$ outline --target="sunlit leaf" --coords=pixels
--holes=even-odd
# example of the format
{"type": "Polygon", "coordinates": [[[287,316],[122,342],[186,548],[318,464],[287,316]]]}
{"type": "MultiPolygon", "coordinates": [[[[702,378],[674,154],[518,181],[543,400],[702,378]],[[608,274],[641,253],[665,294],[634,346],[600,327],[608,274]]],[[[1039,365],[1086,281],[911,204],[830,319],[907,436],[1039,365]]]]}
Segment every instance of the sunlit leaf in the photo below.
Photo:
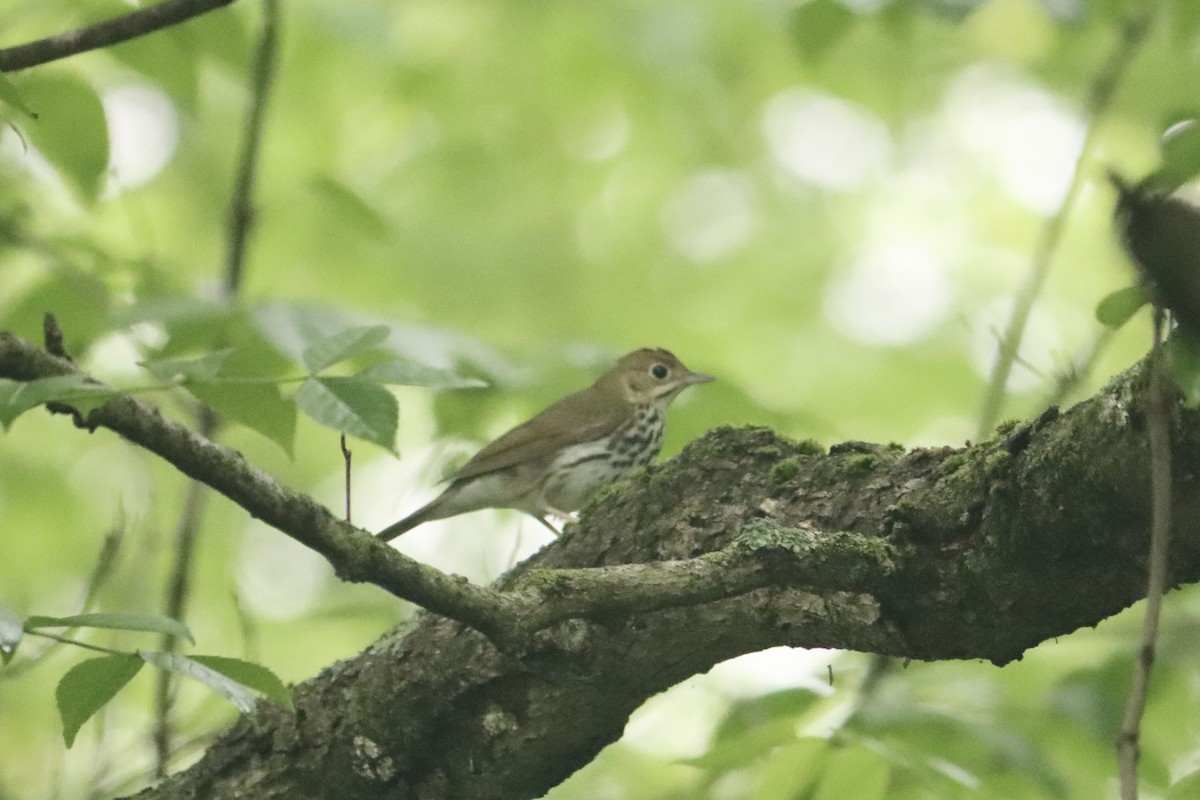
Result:
{"type": "Polygon", "coordinates": [[[1164,134],[1161,140],[1162,163],[1158,170],[1151,176],[1150,181],[1159,189],[1170,192],[1196,177],[1200,172],[1200,126],[1195,119],[1187,119],[1172,125],[1164,134]]]}
{"type": "Polygon", "coordinates": [[[791,740],[772,750],[765,756],[758,771],[760,782],[760,789],[755,795],[755,800],[792,800],[799,797],[809,797],[806,792],[815,782],[823,765],[829,761],[830,747],[826,740],[815,738],[796,739],[794,732],[791,740]]]}
{"type": "Polygon", "coordinates": [[[235,658],[219,656],[191,655],[192,660],[253,690],[286,707],[292,707],[291,692],[275,674],[265,666],[235,658]]]}
{"type": "Polygon", "coordinates": [[[277,385],[270,383],[244,383],[231,380],[227,382],[214,381],[210,382],[198,381],[187,384],[188,391],[222,415],[255,431],[276,444],[289,455],[293,455],[296,419],[296,405],[293,400],[282,395],[277,385]]]}
{"type": "Polygon", "coordinates": [[[37,115],[25,102],[16,86],[12,82],[6,75],[0,73],[0,101],[9,106],[23,113],[31,118],[36,119],[37,115]]]}
{"type": "Polygon", "coordinates": [[[243,713],[251,711],[257,698],[257,692],[220,672],[193,659],[179,654],[154,651],[138,650],[138,656],[144,661],[158,668],[180,674],[202,683],[231,702],[243,713]]]}
{"type": "Polygon", "coordinates": [[[302,353],[304,363],[311,373],[316,373],[336,364],[367,352],[371,350],[387,339],[390,329],[385,325],[378,325],[351,328],[309,344],[302,353]]]}
{"type": "Polygon", "coordinates": [[[79,663],[66,672],[56,688],[56,700],[63,726],[63,734],[67,748],[71,747],[81,726],[120,691],[141,669],[143,662],[135,655],[105,655],[79,663]]]}
{"type": "Polygon", "coordinates": [[[104,111],[94,88],[68,72],[51,70],[35,70],[22,74],[18,87],[29,105],[37,110],[38,118],[23,127],[35,146],[67,181],[76,188],[85,200],[94,200],[102,186],[109,156],[108,130],[104,111]]]}
{"type": "Polygon", "coordinates": [[[1135,285],[1115,291],[1105,296],[1096,307],[1095,313],[1097,320],[1106,326],[1115,329],[1122,327],[1139,309],[1148,303],[1150,299],[1147,292],[1143,286],[1135,285]]]}
{"type": "Polygon", "coordinates": [[[1166,800],[1193,800],[1200,796],[1200,769],[1194,769],[1171,784],[1166,794],[1166,800]]]}
{"type": "Polygon", "coordinates": [[[840,41],[853,26],[857,16],[843,4],[834,0],[813,0],[797,7],[791,12],[789,28],[793,40],[802,56],[813,61],[819,60],[840,41]]]}
{"type": "Polygon", "coordinates": [[[397,427],[398,405],[394,396],[377,383],[349,377],[321,377],[307,379],[295,394],[295,400],[300,409],[318,422],[330,428],[377,444],[390,450],[393,446],[397,427]]]}
{"type": "Polygon", "coordinates": [[[357,377],[386,384],[421,386],[443,389],[450,388],[482,388],[488,385],[485,381],[460,375],[452,371],[438,368],[403,359],[392,359],[374,365],[358,373],[357,377]]]}
{"type": "Polygon", "coordinates": [[[376,239],[384,239],[391,230],[387,218],[371,206],[357,193],[342,182],[327,176],[320,176],[310,180],[310,186],[330,206],[330,210],[343,222],[351,224],[355,230],[376,239]]]}
{"type": "Polygon", "coordinates": [[[101,406],[118,393],[111,388],[90,383],[84,374],[72,373],[66,375],[47,377],[24,383],[6,381],[0,385],[0,425],[6,428],[21,414],[30,409],[48,402],[59,402],[67,404],[84,415],[101,406]]]}
{"type": "Polygon", "coordinates": [[[8,607],[0,605],[0,661],[4,664],[9,663],[21,641],[24,631],[24,620],[22,616],[8,607]]]}
{"type": "Polygon", "coordinates": [[[162,381],[170,381],[178,379],[187,380],[211,381],[215,379],[233,352],[233,348],[225,348],[199,356],[164,358],[145,362],[141,365],[162,381]]]}
{"type": "Polygon", "coordinates": [[[65,628],[84,627],[162,633],[193,641],[192,634],[185,624],[172,618],[158,615],[135,612],[121,613],[88,613],[58,617],[46,616],[30,616],[25,622],[25,630],[30,631],[46,628],[65,628]]]}
{"type": "Polygon", "coordinates": [[[853,797],[857,800],[881,800],[886,796],[892,766],[880,755],[864,747],[848,747],[835,750],[831,753],[813,797],[816,800],[842,800],[853,797]]]}

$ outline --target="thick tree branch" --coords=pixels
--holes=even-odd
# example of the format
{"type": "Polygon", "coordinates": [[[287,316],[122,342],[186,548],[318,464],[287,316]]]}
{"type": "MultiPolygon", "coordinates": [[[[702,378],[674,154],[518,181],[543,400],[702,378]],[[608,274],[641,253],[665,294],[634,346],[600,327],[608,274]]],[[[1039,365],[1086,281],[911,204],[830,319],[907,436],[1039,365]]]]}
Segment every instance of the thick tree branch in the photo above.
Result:
{"type": "Polygon", "coordinates": [[[0,49],[0,72],[10,72],[36,66],[92,50],[109,46],[175,25],[212,10],[231,4],[235,0],[166,0],[157,4],[81,28],[23,44],[0,49]]]}
{"type": "MultiPolygon", "coordinates": [[[[426,614],[385,636],[367,651],[297,688],[295,713],[265,705],[215,743],[197,765],[147,791],[144,797],[432,798],[526,798],[542,795],[620,735],[629,714],[648,697],[728,657],[777,645],[839,647],[919,659],[982,658],[1005,664],[1038,642],[1099,621],[1144,596],[1149,522],[1148,461],[1141,401],[1146,377],[1140,366],[1119,377],[1102,393],[1061,415],[1054,411],[975,447],[910,451],[851,442],[829,451],[784,440],[764,429],[718,429],[685,449],[680,457],[607,493],[556,541],[490,589],[469,587],[380,547],[303,496],[288,492],[229,452],[172,426],[146,405],[121,397],[89,418],[147,447],[329,558],[347,579],[367,580],[493,633],[516,635],[501,652],[487,638],[451,619],[426,614]],[[665,595],[642,584],[657,581],[665,595]]],[[[1174,527],[1169,582],[1200,580],[1200,415],[1179,408],[1172,433],[1174,527]]],[[[74,368],[9,336],[0,335],[0,375],[25,380],[74,368]]]]}
{"type": "MultiPolygon", "coordinates": [[[[500,592],[476,586],[410,559],[334,516],[308,496],[292,492],[244,462],[240,454],[161,416],[155,408],[130,397],[118,397],[77,422],[89,428],[106,427],[167,460],[188,476],[217,490],[252,514],[324,556],[343,580],[372,583],[398,596],[481,631],[505,649],[526,647],[529,636],[555,623],[579,616],[620,614],[675,607],[729,597],[765,587],[801,583],[836,589],[871,587],[891,570],[888,547],[882,542],[864,542],[855,534],[830,539],[846,543],[845,553],[825,544],[818,547],[812,531],[789,530],[766,523],[749,527],[733,548],[694,559],[596,570],[532,572],[500,592]],[[839,559],[853,559],[859,569],[822,571],[819,566],[839,559]],[[879,573],[862,568],[865,553],[875,558],[879,573]]],[[[79,371],[72,362],[51,355],[13,336],[0,331],[0,376],[24,381],[79,371]]]]}

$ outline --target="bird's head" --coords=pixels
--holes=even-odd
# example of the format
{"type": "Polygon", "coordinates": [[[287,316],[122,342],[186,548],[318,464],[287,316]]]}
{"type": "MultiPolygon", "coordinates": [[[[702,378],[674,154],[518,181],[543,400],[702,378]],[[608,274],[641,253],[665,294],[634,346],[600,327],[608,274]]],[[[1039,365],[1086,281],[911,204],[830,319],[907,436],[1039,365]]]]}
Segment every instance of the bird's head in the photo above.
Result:
{"type": "Polygon", "coordinates": [[[631,352],[620,359],[614,369],[600,380],[611,381],[627,401],[636,405],[652,404],[664,408],[684,389],[691,385],[713,381],[713,376],[688,370],[670,351],[659,348],[645,348],[631,352]]]}

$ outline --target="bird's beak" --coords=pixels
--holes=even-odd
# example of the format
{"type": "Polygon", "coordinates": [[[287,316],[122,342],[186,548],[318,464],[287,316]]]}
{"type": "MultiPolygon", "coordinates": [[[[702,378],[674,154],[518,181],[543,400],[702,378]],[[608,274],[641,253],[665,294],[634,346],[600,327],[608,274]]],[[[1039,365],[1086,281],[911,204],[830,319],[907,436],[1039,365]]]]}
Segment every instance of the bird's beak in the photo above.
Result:
{"type": "Polygon", "coordinates": [[[687,385],[706,383],[714,381],[714,377],[710,375],[702,373],[690,372],[686,378],[685,381],[687,385]]]}

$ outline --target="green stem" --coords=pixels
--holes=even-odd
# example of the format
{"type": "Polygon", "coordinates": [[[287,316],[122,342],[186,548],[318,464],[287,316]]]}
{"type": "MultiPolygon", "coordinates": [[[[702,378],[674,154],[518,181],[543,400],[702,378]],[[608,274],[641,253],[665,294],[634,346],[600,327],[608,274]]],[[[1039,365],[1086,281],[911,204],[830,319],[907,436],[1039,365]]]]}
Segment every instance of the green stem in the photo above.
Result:
{"type": "Polygon", "coordinates": [[[980,415],[976,438],[982,440],[989,436],[999,419],[1007,394],[1007,384],[1018,355],[1032,309],[1045,283],[1069,216],[1076,205],[1084,176],[1084,167],[1090,161],[1099,128],[1110,106],[1121,78],[1146,35],[1157,4],[1151,2],[1125,23],[1120,40],[1092,83],[1087,104],[1089,122],[1067,191],[1057,211],[1045,222],[1034,250],[1030,271],[1020,292],[1000,343],[997,358],[992,370],[980,415]]]}

